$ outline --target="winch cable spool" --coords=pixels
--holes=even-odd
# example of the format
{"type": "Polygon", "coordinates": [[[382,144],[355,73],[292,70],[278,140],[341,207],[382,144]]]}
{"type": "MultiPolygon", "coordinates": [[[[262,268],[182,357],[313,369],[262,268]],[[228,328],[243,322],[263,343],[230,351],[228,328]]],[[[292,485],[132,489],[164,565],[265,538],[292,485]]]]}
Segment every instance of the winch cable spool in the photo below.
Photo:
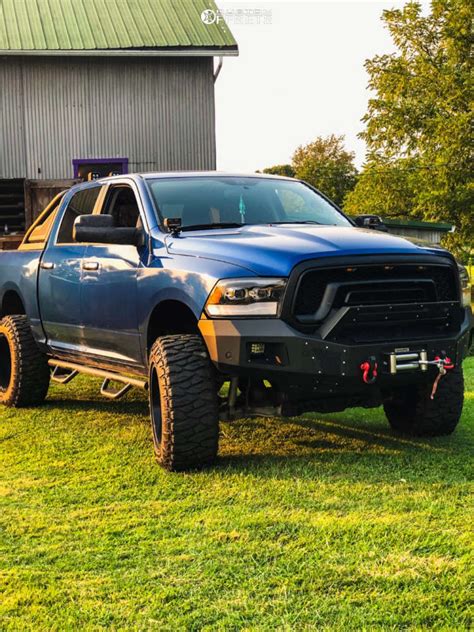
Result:
{"type": "MultiPolygon", "coordinates": [[[[429,366],[434,366],[438,368],[438,374],[433,384],[430,399],[433,400],[437,391],[440,379],[450,370],[454,369],[455,365],[450,358],[443,354],[443,357],[439,356],[435,356],[434,360],[430,361],[423,359],[417,362],[418,366],[424,370],[429,366]]],[[[360,366],[364,383],[369,385],[374,383],[377,379],[378,375],[378,365],[375,357],[371,356],[367,361],[363,362],[360,366]]]]}

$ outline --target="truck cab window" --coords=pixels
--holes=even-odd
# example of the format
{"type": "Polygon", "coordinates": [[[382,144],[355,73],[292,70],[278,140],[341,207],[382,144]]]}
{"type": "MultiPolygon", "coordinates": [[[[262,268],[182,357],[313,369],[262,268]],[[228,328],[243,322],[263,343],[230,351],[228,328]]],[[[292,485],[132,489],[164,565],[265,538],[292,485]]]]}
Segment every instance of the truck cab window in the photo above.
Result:
{"type": "Polygon", "coordinates": [[[115,221],[116,228],[138,228],[142,226],[139,209],[136,197],[134,192],[129,186],[118,186],[112,188],[108,193],[106,198],[103,212],[113,216],[115,221]]]}
{"type": "Polygon", "coordinates": [[[93,212],[101,187],[102,186],[95,186],[77,192],[71,199],[67,207],[58,233],[57,244],[74,243],[73,234],[73,228],[75,220],[78,216],[90,214],[93,212]]]}

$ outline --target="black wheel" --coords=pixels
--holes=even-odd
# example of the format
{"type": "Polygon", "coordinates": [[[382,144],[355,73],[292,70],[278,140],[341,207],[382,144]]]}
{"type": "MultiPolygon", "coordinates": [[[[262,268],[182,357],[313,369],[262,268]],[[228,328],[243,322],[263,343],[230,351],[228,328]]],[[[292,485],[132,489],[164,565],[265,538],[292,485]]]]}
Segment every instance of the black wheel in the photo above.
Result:
{"type": "Polygon", "coordinates": [[[212,464],[217,457],[219,428],[218,401],[213,368],[203,341],[196,335],[172,335],[158,338],[151,349],[149,364],[150,409],[155,451],[159,463],[168,471],[182,471],[201,468],[212,464]]]}
{"type": "Polygon", "coordinates": [[[7,316],[0,321],[0,403],[10,407],[23,407],[39,405],[45,400],[48,391],[50,380],[50,372],[46,357],[39,349],[33,337],[28,320],[26,316],[7,316]]]}
{"type": "Polygon", "coordinates": [[[392,393],[391,397],[384,403],[385,414],[392,428],[401,433],[416,436],[439,436],[451,434],[455,429],[460,419],[463,407],[464,395],[464,383],[462,367],[456,367],[441,378],[434,399],[430,399],[432,383],[407,387],[402,390],[392,393]]]}

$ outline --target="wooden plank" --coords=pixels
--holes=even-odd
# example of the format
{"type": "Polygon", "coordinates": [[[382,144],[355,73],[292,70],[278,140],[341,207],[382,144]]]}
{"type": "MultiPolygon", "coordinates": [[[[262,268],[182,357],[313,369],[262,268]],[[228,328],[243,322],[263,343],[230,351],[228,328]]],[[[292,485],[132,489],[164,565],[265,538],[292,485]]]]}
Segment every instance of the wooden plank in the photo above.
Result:
{"type": "Polygon", "coordinates": [[[63,179],[59,180],[25,180],[25,210],[26,228],[29,228],[39,215],[54,197],[60,192],[70,188],[75,184],[82,181],[78,179],[63,179]]]}
{"type": "Polygon", "coordinates": [[[12,235],[0,237],[0,250],[16,250],[21,243],[24,235],[12,235]]]}

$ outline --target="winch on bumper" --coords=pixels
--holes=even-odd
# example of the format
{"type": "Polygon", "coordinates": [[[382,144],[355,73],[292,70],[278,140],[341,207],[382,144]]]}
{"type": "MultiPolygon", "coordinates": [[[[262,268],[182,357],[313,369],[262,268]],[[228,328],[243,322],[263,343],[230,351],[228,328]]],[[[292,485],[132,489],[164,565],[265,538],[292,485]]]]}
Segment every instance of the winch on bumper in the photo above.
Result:
{"type": "Polygon", "coordinates": [[[212,361],[220,372],[229,376],[243,376],[266,379],[278,385],[280,389],[295,394],[291,399],[341,393],[365,394],[372,384],[380,389],[396,384],[425,380],[437,374],[436,358],[447,358],[456,365],[462,362],[472,342],[472,315],[470,309],[462,310],[457,302],[453,308],[459,315],[456,333],[442,337],[411,340],[381,341],[363,344],[340,344],[298,331],[282,320],[276,319],[254,319],[214,320],[204,318],[199,321],[199,328],[207,346],[212,361]],[[364,378],[364,363],[369,363],[368,375],[370,384],[364,378]]]}

